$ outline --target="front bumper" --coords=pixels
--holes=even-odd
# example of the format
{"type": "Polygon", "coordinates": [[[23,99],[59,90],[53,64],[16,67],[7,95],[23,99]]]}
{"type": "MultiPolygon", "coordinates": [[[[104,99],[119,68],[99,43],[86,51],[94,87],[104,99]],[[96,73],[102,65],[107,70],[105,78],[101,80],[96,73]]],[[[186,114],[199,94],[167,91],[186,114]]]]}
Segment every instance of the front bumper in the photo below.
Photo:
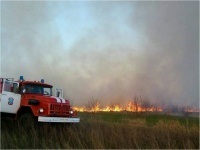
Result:
{"type": "Polygon", "coordinates": [[[60,123],[58,122],[63,123],[79,123],[80,122],[80,118],[75,118],[61,117],[51,117],[39,116],[38,118],[38,122],[56,122],[60,123]]]}

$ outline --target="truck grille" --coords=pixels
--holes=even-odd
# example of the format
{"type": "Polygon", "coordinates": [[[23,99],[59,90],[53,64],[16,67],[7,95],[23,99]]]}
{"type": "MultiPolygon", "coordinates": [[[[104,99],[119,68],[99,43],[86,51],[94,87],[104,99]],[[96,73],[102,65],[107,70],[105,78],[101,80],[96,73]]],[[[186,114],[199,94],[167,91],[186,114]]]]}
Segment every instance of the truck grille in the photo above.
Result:
{"type": "Polygon", "coordinates": [[[57,104],[50,104],[50,114],[64,115],[69,114],[70,106],[69,105],[57,104]]]}

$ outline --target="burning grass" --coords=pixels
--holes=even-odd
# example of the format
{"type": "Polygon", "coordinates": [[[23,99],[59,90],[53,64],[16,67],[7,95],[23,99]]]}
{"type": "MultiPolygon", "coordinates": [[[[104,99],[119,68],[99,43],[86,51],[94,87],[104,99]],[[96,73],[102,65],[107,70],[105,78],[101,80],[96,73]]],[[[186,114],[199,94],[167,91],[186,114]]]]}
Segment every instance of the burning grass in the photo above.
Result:
{"type": "Polygon", "coordinates": [[[153,106],[149,104],[145,106],[141,106],[145,104],[139,103],[141,104],[135,104],[134,102],[130,102],[126,105],[128,106],[123,107],[119,105],[115,104],[111,105],[112,106],[101,107],[101,105],[99,101],[90,101],[88,105],[87,106],[77,107],[73,107],[74,110],[81,112],[108,112],[112,111],[117,112],[125,111],[134,112],[142,112],[146,111],[155,112],[161,112],[162,110],[162,108],[157,106],[153,106]]]}
{"type": "Polygon", "coordinates": [[[159,106],[158,104],[152,103],[148,100],[143,99],[141,98],[135,97],[133,100],[128,102],[126,106],[121,106],[118,104],[112,104],[108,106],[102,106],[100,101],[97,99],[93,98],[84,106],[79,107],[75,106],[74,105],[73,109],[79,112],[111,112],[109,111],[120,112],[124,111],[133,112],[172,112],[178,112],[183,114],[192,113],[200,113],[199,108],[194,108],[190,106],[181,107],[176,105],[166,106],[167,105],[159,106]]]}
{"type": "Polygon", "coordinates": [[[11,120],[2,120],[1,125],[1,148],[6,149],[11,148],[15,149],[16,148],[20,149],[24,148],[39,149],[79,149],[127,149],[167,149],[199,149],[199,118],[185,117],[178,117],[159,114],[140,112],[142,113],[124,112],[101,112],[95,113],[83,112],[79,114],[81,120],[80,124],[71,125],[61,124],[40,124],[36,126],[31,125],[28,129],[21,125],[11,120]]]}

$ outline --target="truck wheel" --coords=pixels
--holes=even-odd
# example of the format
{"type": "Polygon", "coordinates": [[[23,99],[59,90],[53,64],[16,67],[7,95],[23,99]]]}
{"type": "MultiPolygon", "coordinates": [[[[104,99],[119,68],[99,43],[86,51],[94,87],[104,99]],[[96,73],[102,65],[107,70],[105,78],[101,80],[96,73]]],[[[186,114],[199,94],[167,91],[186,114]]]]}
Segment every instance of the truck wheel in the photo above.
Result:
{"type": "Polygon", "coordinates": [[[36,123],[36,118],[32,115],[34,114],[28,113],[21,115],[19,119],[18,120],[19,125],[23,127],[28,129],[33,128],[35,127],[36,123]]]}

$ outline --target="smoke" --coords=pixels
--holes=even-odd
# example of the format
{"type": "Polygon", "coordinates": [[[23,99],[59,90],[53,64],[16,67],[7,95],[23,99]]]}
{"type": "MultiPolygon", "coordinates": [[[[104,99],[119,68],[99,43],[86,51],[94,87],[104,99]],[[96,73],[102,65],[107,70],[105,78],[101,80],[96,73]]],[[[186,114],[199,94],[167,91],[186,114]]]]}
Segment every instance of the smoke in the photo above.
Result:
{"type": "Polygon", "coordinates": [[[140,14],[136,17],[141,28],[142,28],[149,40],[147,46],[153,46],[146,49],[147,53],[145,60],[146,60],[145,66],[148,66],[150,74],[149,76],[153,78],[151,81],[155,81],[156,85],[155,91],[151,91],[151,93],[157,93],[161,96],[167,101],[175,103],[175,104],[184,105],[192,104],[197,106],[199,100],[198,96],[199,88],[199,43],[198,45],[199,37],[198,33],[199,29],[199,8],[198,3],[178,2],[155,2],[153,3],[139,3],[137,8],[141,10],[140,14]]]}
{"type": "Polygon", "coordinates": [[[46,82],[54,85],[54,87],[63,87],[66,97],[71,99],[74,105],[81,105],[86,103],[92,96],[100,99],[103,104],[109,104],[112,102],[123,104],[130,100],[135,96],[141,96],[160,104],[167,104],[190,105],[195,106],[199,105],[199,9],[198,2],[46,2],[7,2],[3,1],[1,7],[1,76],[6,77],[14,77],[18,79],[20,75],[24,75],[25,79],[30,80],[39,80],[43,77],[46,82]]]}

